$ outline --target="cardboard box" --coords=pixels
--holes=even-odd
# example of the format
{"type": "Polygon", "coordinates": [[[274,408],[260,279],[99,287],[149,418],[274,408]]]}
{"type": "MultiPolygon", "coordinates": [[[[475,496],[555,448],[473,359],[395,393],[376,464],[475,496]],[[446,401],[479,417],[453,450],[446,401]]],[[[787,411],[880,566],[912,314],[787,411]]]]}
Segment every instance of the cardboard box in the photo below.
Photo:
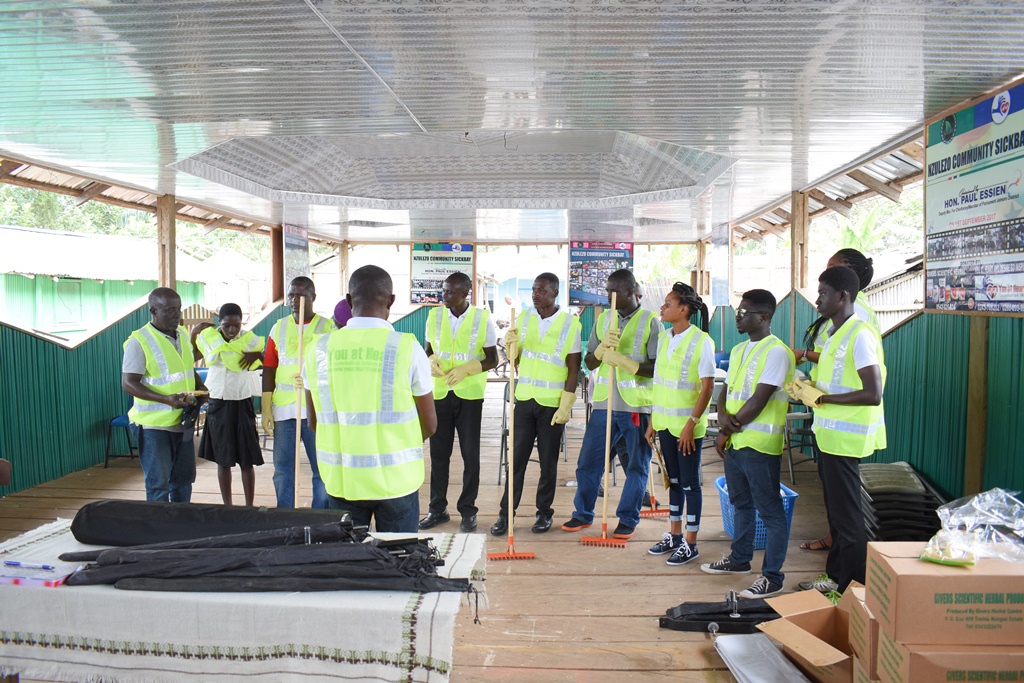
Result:
{"type": "Polygon", "coordinates": [[[862,662],[858,657],[854,656],[853,659],[853,683],[878,683],[878,678],[872,678],[868,673],[862,662]]]}
{"type": "Polygon", "coordinates": [[[767,599],[768,603],[782,618],[760,624],[756,627],[781,644],[785,653],[810,679],[819,683],[852,683],[852,659],[848,644],[849,611],[854,599],[851,594],[845,595],[838,605],[834,605],[818,591],[810,590],[767,599]]]}
{"type": "Polygon", "coordinates": [[[879,679],[885,683],[928,683],[952,681],[1024,681],[1024,649],[1018,646],[930,645],[904,645],[893,641],[892,636],[882,631],[879,640],[879,679]]]}
{"type": "Polygon", "coordinates": [[[850,584],[847,590],[855,598],[851,605],[849,624],[849,642],[851,650],[865,670],[868,679],[877,679],[877,669],[878,623],[866,605],[866,588],[860,584],[855,582],[850,584]]]}
{"type": "Polygon", "coordinates": [[[869,543],[867,558],[867,607],[878,621],[880,629],[888,633],[894,641],[905,644],[931,644],[1024,645],[1024,563],[1013,563],[995,559],[984,559],[972,567],[952,567],[919,560],[924,543],[869,543]]]}

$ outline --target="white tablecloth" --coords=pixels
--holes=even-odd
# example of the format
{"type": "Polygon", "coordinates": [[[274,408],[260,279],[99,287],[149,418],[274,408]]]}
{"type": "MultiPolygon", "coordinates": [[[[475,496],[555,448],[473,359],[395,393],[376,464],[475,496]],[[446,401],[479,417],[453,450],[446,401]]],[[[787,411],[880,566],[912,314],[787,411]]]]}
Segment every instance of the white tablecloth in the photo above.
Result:
{"type": "MultiPolygon", "coordinates": [[[[0,674],[19,673],[25,678],[65,681],[178,682],[189,676],[201,680],[261,682],[340,680],[447,682],[451,668],[455,620],[461,603],[469,603],[465,594],[380,591],[292,593],[172,593],[125,591],[106,586],[52,588],[0,585],[0,674]]],[[[67,521],[54,522],[0,545],[0,557],[39,562],[53,561],[63,552],[91,548],[74,540],[67,521]]],[[[438,570],[442,576],[483,578],[484,536],[471,534],[431,534],[446,564],[438,570]]]]}

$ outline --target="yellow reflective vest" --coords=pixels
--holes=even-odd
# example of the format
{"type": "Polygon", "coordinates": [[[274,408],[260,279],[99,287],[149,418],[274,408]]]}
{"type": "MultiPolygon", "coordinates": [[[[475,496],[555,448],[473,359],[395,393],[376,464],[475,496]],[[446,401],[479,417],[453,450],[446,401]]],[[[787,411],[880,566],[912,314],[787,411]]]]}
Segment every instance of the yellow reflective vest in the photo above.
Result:
{"type": "Polygon", "coordinates": [[[784,433],[789,403],[788,396],[784,387],[794,380],[795,357],[791,350],[779,339],[773,335],[769,335],[754,345],[743,360],[743,351],[748,342],[744,342],[735,346],[730,353],[726,410],[734,416],[753,395],[759,383],[767,361],[769,351],[777,347],[785,350],[789,358],[789,365],[784,381],[771,396],[762,411],[749,423],[743,426],[741,431],[730,436],[730,446],[735,449],[750,448],[769,455],[781,455],[784,448],[784,433]]]}
{"type": "MultiPolygon", "coordinates": [[[[294,389],[293,377],[298,374],[298,327],[292,315],[279,319],[272,329],[270,337],[274,340],[278,356],[278,365],[275,375],[275,389],[273,395],[273,405],[281,407],[288,406],[296,403],[297,395],[294,389]]],[[[304,325],[303,335],[304,349],[310,348],[318,336],[334,330],[335,326],[332,320],[315,314],[310,322],[304,325]]]]}
{"type": "MultiPolygon", "coordinates": [[[[650,338],[651,324],[654,314],[644,309],[639,309],[627,322],[620,335],[620,341],[617,350],[624,355],[639,363],[648,362],[647,353],[647,345],[650,338]]],[[[616,368],[616,384],[620,395],[625,403],[633,407],[651,406],[654,396],[654,379],[626,373],[622,368],[616,368]]],[[[593,398],[594,402],[607,400],[609,393],[609,367],[603,363],[597,369],[593,398]]],[[[611,318],[609,309],[599,315],[595,325],[595,332],[600,340],[604,338],[610,328],[611,318]]]]}
{"type": "MultiPolygon", "coordinates": [[[[699,366],[706,340],[710,337],[696,326],[692,325],[681,334],[682,338],[671,354],[668,350],[669,342],[673,335],[666,333],[661,335],[653,380],[652,428],[657,431],[667,430],[676,437],[680,436],[696,405],[702,384],[699,374],[699,366]]],[[[705,412],[694,426],[694,438],[704,438],[707,427],[707,416],[705,412]]]]}
{"type": "Polygon", "coordinates": [[[423,439],[414,397],[408,380],[416,337],[385,328],[343,328],[318,337],[306,355],[310,391],[316,411],[316,447],[318,467],[328,495],[349,500],[378,500],[398,498],[417,491],[424,481],[423,439]]]}
{"type": "Polygon", "coordinates": [[[557,407],[568,376],[567,357],[572,347],[573,340],[580,334],[581,324],[578,318],[560,309],[554,315],[555,319],[542,339],[539,333],[540,318],[535,309],[530,309],[518,320],[522,347],[519,365],[519,376],[516,384],[515,395],[516,401],[533,400],[546,407],[557,407]]]}
{"type": "MultiPolygon", "coordinates": [[[[880,324],[877,315],[870,304],[869,300],[862,292],[858,292],[856,299],[856,305],[860,307],[868,317],[867,322],[875,332],[878,337],[879,342],[877,347],[880,363],[884,366],[884,348],[882,342],[880,324]]],[[[828,337],[828,323],[820,331],[818,336],[814,341],[814,351],[820,354],[828,337]]],[[[810,376],[812,381],[816,381],[818,376],[818,365],[821,363],[819,358],[819,364],[814,364],[810,371],[810,376]]]]}
{"type": "MultiPolygon", "coordinates": [[[[142,328],[133,332],[122,347],[126,347],[131,339],[138,340],[146,359],[146,371],[141,380],[142,384],[155,392],[167,396],[195,390],[193,351],[188,331],[182,325],[177,328],[179,352],[163,333],[149,323],[142,328]]],[[[129,416],[130,421],[139,425],[153,427],[171,427],[179,425],[182,411],[158,402],[135,398],[129,416]]]]}
{"type": "Polygon", "coordinates": [[[219,357],[226,369],[233,372],[239,372],[262,367],[259,360],[249,368],[243,368],[241,364],[243,353],[263,350],[265,345],[265,339],[249,331],[243,331],[236,337],[229,341],[225,339],[218,328],[207,328],[200,333],[197,339],[197,344],[209,366],[215,357],[219,357]]]}
{"type": "MultiPolygon", "coordinates": [[[[454,338],[452,336],[448,309],[442,305],[430,309],[427,322],[427,339],[433,352],[438,356],[445,371],[474,360],[483,361],[485,357],[483,350],[489,321],[489,312],[483,309],[471,306],[467,310],[454,338]]],[[[443,399],[453,388],[457,397],[468,400],[483,399],[486,387],[487,373],[479,373],[467,377],[452,388],[447,386],[443,378],[434,378],[434,399],[443,399]]]]}
{"type": "MultiPolygon", "coordinates": [[[[815,409],[813,428],[819,449],[829,454],[854,457],[865,457],[886,446],[886,436],[883,406],[850,406],[830,404],[824,404],[815,409]]],[[[870,337],[880,347],[877,335],[868,324],[852,316],[826,341],[819,363],[817,388],[828,394],[848,393],[864,388],[853,359],[854,341],[859,332],[866,330],[871,332],[870,337]]],[[[879,363],[883,384],[886,372],[879,349],[879,363]]]]}

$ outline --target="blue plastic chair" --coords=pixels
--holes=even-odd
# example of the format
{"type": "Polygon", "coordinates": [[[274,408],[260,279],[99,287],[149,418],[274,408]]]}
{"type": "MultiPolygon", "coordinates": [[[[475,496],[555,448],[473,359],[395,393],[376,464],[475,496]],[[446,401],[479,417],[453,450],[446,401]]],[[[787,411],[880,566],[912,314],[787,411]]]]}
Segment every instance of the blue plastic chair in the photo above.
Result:
{"type": "MultiPolygon", "coordinates": [[[[203,420],[208,407],[208,402],[200,406],[200,411],[195,422],[195,434],[198,435],[200,431],[203,420]]],[[[196,376],[205,384],[208,375],[209,367],[197,367],[195,371],[196,376]]]]}
{"type": "MultiPolygon", "coordinates": [[[[109,460],[113,458],[138,458],[138,447],[132,444],[132,440],[130,427],[130,423],[127,412],[111,420],[107,426],[107,436],[104,468],[108,467],[109,460]],[[112,438],[114,428],[124,428],[129,449],[129,454],[111,454],[112,438]]],[[[134,398],[129,395],[129,411],[134,402],[134,398]]]]}

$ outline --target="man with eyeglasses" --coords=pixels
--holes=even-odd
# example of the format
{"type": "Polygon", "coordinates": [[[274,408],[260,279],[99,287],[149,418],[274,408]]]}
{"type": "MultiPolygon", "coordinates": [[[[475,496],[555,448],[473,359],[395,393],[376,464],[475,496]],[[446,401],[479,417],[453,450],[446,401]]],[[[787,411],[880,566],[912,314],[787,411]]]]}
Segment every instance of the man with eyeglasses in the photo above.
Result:
{"type": "Polygon", "coordinates": [[[735,531],[730,553],[717,562],[700,565],[704,572],[714,574],[750,574],[756,525],[756,514],[760,514],[767,536],[761,575],[751,586],[740,593],[743,598],[764,598],[783,591],[784,575],[781,570],[786,556],[789,534],[785,511],[780,495],[780,475],[788,401],[785,387],[794,379],[795,355],[780,339],[771,334],[771,321],[776,308],[776,298],[767,290],[755,289],[745,293],[736,314],[736,331],[748,335],[749,341],[738,344],[731,350],[727,381],[718,398],[718,419],[720,430],[715,446],[724,463],[729,499],[735,510],[735,531]]]}
{"type": "Polygon", "coordinates": [[[151,291],[148,300],[151,322],[132,333],[123,346],[122,389],[136,399],[128,414],[132,431],[139,446],[139,458],[143,469],[147,501],[189,502],[196,473],[195,456],[191,426],[182,423],[183,410],[202,401],[194,392],[207,390],[201,379],[194,375],[194,355],[188,331],[180,325],[182,312],[181,299],[173,289],[161,287],[151,291]]]}
{"type": "Polygon", "coordinates": [[[291,281],[287,295],[287,303],[293,313],[277,321],[268,338],[264,359],[261,407],[264,432],[273,437],[274,487],[279,508],[295,508],[295,449],[296,429],[301,430],[301,438],[312,472],[312,507],[322,509],[328,508],[328,498],[318,468],[315,445],[316,436],[305,418],[297,425],[299,395],[303,387],[302,379],[298,374],[298,341],[301,333],[305,350],[310,348],[317,336],[336,330],[333,320],[314,314],[312,305],[316,298],[314,282],[309,278],[301,275],[291,281]],[[305,299],[303,320],[299,321],[300,299],[305,299]]]}

